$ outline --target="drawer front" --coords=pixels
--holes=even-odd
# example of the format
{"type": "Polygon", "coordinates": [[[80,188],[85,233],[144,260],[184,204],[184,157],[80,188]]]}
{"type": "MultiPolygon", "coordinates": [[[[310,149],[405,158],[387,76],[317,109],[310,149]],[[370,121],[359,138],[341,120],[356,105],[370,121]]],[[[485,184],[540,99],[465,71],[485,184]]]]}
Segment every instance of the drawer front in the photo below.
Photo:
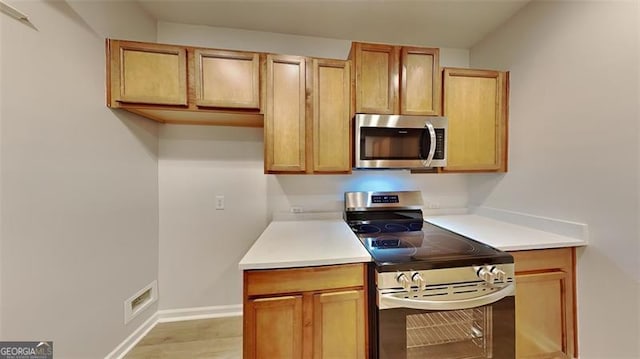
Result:
{"type": "Polygon", "coordinates": [[[555,269],[561,269],[567,271],[573,270],[573,248],[569,247],[567,248],[547,249],[510,252],[514,257],[516,273],[532,271],[537,271],[555,269]]]}
{"type": "Polygon", "coordinates": [[[284,269],[260,270],[245,271],[244,274],[246,296],[252,296],[328,290],[341,288],[358,287],[364,286],[365,270],[365,264],[361,263],[352,264],[284,269]]]}

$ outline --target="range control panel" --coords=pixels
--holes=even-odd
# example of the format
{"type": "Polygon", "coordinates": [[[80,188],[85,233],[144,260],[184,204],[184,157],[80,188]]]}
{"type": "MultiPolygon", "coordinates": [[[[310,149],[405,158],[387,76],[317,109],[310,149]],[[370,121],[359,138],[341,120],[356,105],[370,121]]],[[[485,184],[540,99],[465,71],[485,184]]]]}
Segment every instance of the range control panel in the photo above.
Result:
{"type": "Polygon", "coordinates": [[[480,285],[494,287],[499,287],[513,282],[515,278],[514,264],[510,263],[506,264],[490,265],[464,267],[444,268],[440,269],[420,270],[376,273],[376,282],[378,289],[395,291],[399,290],[408,292],[421,291],[431,288],[453,285],[462,287],[480,285]]]}

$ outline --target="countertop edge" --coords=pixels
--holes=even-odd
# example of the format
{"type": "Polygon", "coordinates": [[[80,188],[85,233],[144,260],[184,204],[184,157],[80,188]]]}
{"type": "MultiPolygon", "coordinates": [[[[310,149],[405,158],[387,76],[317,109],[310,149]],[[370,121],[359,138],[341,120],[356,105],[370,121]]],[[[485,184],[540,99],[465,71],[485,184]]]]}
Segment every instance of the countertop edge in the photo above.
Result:
{"type": "Polygon", "coordinates": [[[522,251],[533,250],[540,250],[562,248],[579,247],[583,247],[588,245],[583,241],[579,243],[560,243],[546,244],[544,243],[532,245],[523,245],[517,246],[519,245],[509,246],[503,246],[497,249],[508,252],[522,251]]]}
{"type": "Polygon", "coordinates": [[[279,269],[293,268],[337,265],[359,263],[367,263],[372,261],[371,256],[364,257],[355,257],[335,259],[329,259],[305,261],[270,262],[245,264],[239,263],[239,269],[244,271],[246,270],[279,269]]]}

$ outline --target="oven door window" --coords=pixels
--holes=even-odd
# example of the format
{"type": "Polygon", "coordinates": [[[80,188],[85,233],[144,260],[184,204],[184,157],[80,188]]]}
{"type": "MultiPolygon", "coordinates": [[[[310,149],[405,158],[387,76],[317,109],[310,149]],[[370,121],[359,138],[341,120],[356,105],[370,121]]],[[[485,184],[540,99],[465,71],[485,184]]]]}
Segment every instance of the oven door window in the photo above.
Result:
{"type": "Polygon", "coordinates": [[[405,308],[384,309],[379,311],[378,344],[379,358],[415,358],[448,359],[476,358],[513,359],[515,355],[514,304],[514,297],[508,297],[490,305],[467,309],[443,311],[429,311],[405,308]]]}
{"type": "Polygon", "coordinates": [[[427,157],[429,153],[430,141],[429,131],[425,128],[391,128],[369,127],[360,127],[360,148],[361,160],[419,160],[427,157]]]}
{"type": "Polygon", "coordinates": [[[493,338],[491,321],[492,315],[492,306],[486,306],[479,308],[440,312],[419,313],[406,316],[406,336],[407,358],[441,358],[445,357],[466,358],[493,358],[492,349],[493,338]]]}

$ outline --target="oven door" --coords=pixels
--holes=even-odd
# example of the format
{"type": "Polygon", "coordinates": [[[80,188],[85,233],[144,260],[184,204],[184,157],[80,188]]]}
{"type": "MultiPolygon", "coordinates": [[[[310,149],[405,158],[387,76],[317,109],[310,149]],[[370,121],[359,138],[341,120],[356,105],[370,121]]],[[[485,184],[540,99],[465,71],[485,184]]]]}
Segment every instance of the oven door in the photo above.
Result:
{"type": "Polygon", "coordinates": [[[355,129],[355,158],[354,167],[359,168],[410,168],[441,167],[446,166],[445,152],[446,132],[446,119],[442,118],[425,119],[420,117],[396,116],[357,115],[355,129]]]}
{"type": "MultiPolygon", "coordinates": [[[[468,302],[459,309],[454,309],[456,302],[451,302],[452,309],[440,309],[434,310],[409,308],[413,305],[378,310],[378,357],[382,359],[417,358],[442,359],[477,358],[515,359],[515,298],[512,293],[498,300],[488,304],[473,306],[468,302]]],[[[447,306],[447,302],[440,302],[438,308],[447,306]]]]}

